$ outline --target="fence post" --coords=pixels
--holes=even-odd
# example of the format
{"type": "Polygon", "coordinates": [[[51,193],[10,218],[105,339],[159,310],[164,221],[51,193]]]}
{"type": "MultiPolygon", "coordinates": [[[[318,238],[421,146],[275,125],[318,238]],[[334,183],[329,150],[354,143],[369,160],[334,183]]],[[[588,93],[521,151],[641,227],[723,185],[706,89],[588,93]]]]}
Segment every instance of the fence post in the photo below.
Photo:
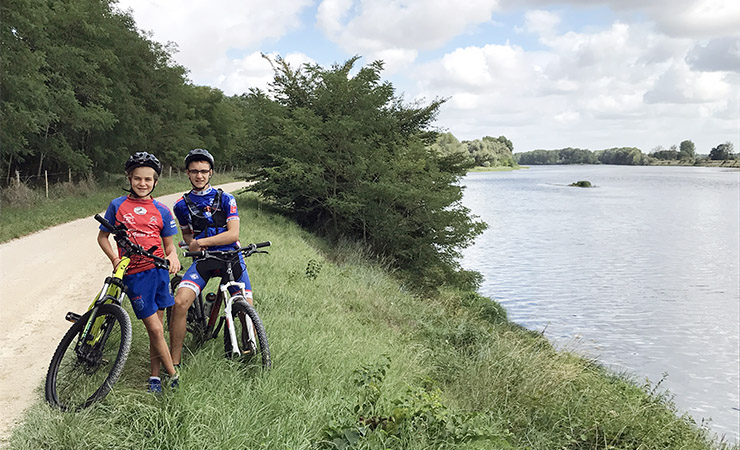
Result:
{"type": "Polygon", "coordinates": [[[68,177],[69,183],[72,183],[72,175],[71,168],[72,167],[68,168],[68,177]]]}
{"type": "Polygon", "coordinates": [[[16,185],[19,186],[20,186],[20,174],[18,170],[15,171],[16,185]]]}
{"type": "Polygon", "coordinates": [[[169,166],[169,178],[172,178],[172,166],[169,166]]]}
{"type": "Polygon", "coordinates": [[[46,195],[46,199],[50,198],[49,197],[49,193],[48,176],[48,170],[44,170],[45,184],[46,195]]]}

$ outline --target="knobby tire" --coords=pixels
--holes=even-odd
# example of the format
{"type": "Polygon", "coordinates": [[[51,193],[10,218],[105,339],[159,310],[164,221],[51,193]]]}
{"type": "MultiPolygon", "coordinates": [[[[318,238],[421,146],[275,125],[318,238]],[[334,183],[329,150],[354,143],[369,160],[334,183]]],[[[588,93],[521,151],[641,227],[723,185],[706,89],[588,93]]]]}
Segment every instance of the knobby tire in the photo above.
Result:
{"type": "MultiPolygon", "coordinates": [[[[232,313],[238,344],[241,350],[246,349],[248,344],[248,332],[244,324],[249,322],[241,320],[248,318],[254,326],[257,340],[256,345],[257,345],[256,352],[261,358],[262,367],[266,369],[271,367],[271,361],[269,347],[265,330],[262,322],[253,306],[249,305],[246,301],[241,300],[239,301],[234,301],[232,307],[232,313]]],[[[228,330],[224,330],[224,346],[225,354],[228,358],[232,356],[232,346],[228,330]]],[[[250,355],[249,360],[253,359],[254,355],[250,355]]]]}
{"type": "Polygon", "coordinates": [[[87,357],[82,359],[76,352],[76,345],[93,310],[86,312],[66,333],[57,347],[48,369],[45,386],[45,398],[51,405],[66,410],[76,410],[88,407],[94,402],[103,398],[109,393],[121,374],[130,350],[132,335],[131,321],[127,313],[122,307],[112,304],[104,304],[97,309],[96,317],[105,317],[106,326],[110,327],[107,336],[95,345],[83,344],[81,348],[87,357]]]}

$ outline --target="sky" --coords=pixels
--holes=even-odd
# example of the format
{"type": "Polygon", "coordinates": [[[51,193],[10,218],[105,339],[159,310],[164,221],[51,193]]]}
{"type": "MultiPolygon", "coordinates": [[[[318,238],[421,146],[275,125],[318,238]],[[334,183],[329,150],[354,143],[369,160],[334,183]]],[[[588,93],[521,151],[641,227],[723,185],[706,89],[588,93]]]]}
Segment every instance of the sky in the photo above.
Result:
{"type": "Polygon", "coordinates": [[[639,147],[644,153],[692,140],[698,153],[703,154],[729,140],[740,153],[740,1],[726,0],[212,0],[119,0],[116,7],[131,12],[139,28],[157,42],[177,44],[174,60],[188,69],[190,82],[223,90],[226,95],[239,95],[253,88],[266,89],[274,74],[269,62],[260,55],[280,55],[294,67],[311,62],[327,68],[359,55],[358,67],[381,59],[386,65],[381,75],[408,104],[446,98],[434,126],[462,140],[504,135],[513,142],[515,152],[573,147],[595,150],[617,147],[639,147]]]}

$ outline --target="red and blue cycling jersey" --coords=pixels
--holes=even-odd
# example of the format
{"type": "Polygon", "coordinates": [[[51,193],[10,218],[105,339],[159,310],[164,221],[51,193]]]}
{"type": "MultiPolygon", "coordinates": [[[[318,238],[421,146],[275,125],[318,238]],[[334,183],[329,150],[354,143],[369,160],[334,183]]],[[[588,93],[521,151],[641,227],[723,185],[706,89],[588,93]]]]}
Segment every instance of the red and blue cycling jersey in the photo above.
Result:
{"type": "MultiPolygon", "coordinates": [[[[217,208],[213,203],[217,196],[218,190],[210,186],[202,191],[191,191],[185,194],[201,212],[208,221],[208,227],[193,236],[194,239],[200,239],[217,235],[226,231],[226,223],[232,220],[239,219],[236,199],[229,192],[222,192],[220,205],[217,208]],[[225,223],[220,225],[215,223],[213,217],[209,212],[215,210],[223,211],[225,214],[225,223]]],[[[189,209],[183,197],[176,201],[173,208],[175,216],[184,232],[187,233],[193,232],[193,218],[189,209]]],[[[238,243],[226,245],[209,247],[209,250],[217,251],[238,248],[238,243]]]]}
{"type": "MultiPolygon", "coordinates": [[[[150,247],[158,246],[153,254],[165,258],[161,238],[177,234],[177,226],[172,214],[168,207],[162,203],[151,198],[142,199],[123,196],[112,200],[105,213],[105,219],[112,224],[123,223],[128,228],[131,239],[147,251],[150,247]]],[[[155,266],[152,261],[139,255],[133,255],[127,274],[128,275],[151,269],[155,266]]],[[[99,228],[103,231],[109,232],[102,224],[99,228]]],[[[122,256],[123,249],[118,248],[119,256],[122,256]]]]}

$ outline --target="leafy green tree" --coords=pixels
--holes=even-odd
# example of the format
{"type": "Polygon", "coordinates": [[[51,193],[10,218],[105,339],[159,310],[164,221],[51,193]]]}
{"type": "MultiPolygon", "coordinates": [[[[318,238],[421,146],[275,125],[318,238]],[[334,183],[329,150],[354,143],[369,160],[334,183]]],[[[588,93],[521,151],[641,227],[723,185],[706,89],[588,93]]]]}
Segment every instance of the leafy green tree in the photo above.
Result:
{"type": "Polygon", "coordinates": [[[691,160],[695,159],[696,154],[695,153],[695,144],[690,140],[685,140],[680,143],[679,148],[679,159],[685,160],[691,160]]]}
{"type": "Polygon", "coordinates": [[[472,167],[474,164],[474,158],[469,153],[467,145],[460,142],[453,134],[448,132],[449,133],[440,133],[437,137],[435,141],[431,146],[432,151],[436,152],[439,156],[444,156],[456,154],[461,154],[469,163],[472,167]]]}
{"type": "Polygon", "coordinates": [[[280,57],[274,61],[275,76],[270,97],[261,91],[253,91],[240,98],[248,139],[243,151],[243,159],[250,162],[256,174],[253,188],[293,216],[300,224],[334,239],[347,238],[364,242],[377,254],[387,258],[426,285],[477,281],[476,277],[460,270],[457,260],[460,249],[468,245],[485,228],[485,224],[474,221],[461,203],[462,191],[457,183],[470,165],[459,151],[444,156],[432,148],[437,136],[430,127],[443,101],[437,99],[426,105],[406,105],[394,95],[393,85],[380,79],[383,62],[374,62],[350,74],[359,57],[355,57],[342,64],[326,69],[310,63],[294,70],[280,57]]]}
{"type": "Polygon", "coordinates": [[[670,149],[666,150],[663,146],[656,146],[648,156],[656,159],[663,160],[675,160],[679,159],[679,153],[674,144],[670,149]]]}
{"type": "Polygon", "coordinates": [[[495,138],[490,136],[486,136],[479,140],[466,141],[462,142],[467,145],[468,151],[473,158],[476,166],[484,167],[507,166],[515,166],[516,162],[512,155],[513,145],[510,140],[502,136],[495,138]]]}
{"type": "Polygon", "coordinates": [[[525,152],[515,154],[516,158],[518,164],[527,165],[554,165],[559,163],[559,150],[547,150],[539,149],[536,150],[525,152]]]}
{"type": "Polygon", "coordinates": [[[209,149],[217,160],[217,165],[242,166],[237,151],[239,144],[237,140],[241,112],[236,101],[228,98],[220,90],[203,86],[195,86],[190,88],[192,96],[189,105],[193,111],[196,118],[193,131],[199,142],[190,147],[203,147],[209,149]]]}
{"type": "MultiPolygon", "coordinates": [[[[0,162],[4,171],[14,168],[25,174],[39,175],[44,168],[67,175],[67,168],[76,172],[120,170],[121,164],[130,153],[141,150],[154,152],[166,162],[181,161],[184,150],[201,142],[212,133],[199,128],[195,108],[199,98],[192,86],[186,84],[185,69],[173,63],[170,55],[175,48],[161,45],[140,34],[131,16],[114,9],[114,0],[48,0],[37,2],[25,0],[10,0],[0,5],[0,22],[2,82],[0,86],[0,138],[3,144],[0,162]]],[[[221,123],[206,119],[209,126],[221,123]]]]}
{"type": "Polygon", "coordinates": [[[46,3],[28,0],[8,0],[0,3],[0,71],[2,78],[0,85],[0,144],[1,152],[0,165],[5,173],[14,161],[21,162],[33,153],[28,146],[28,136],[39,132],[50,119],[49,106],[49,93],[46,85],[47,77],[41,72],[45,65],[45,54],[39,48],[39,42],[50,12],[46,3]]]}
{"type": "Polygon", "coordinates": [[[643,165],[647,163],[646,157],[640,149],[632,147],[623,147],[621,148],[611,148],[595,152],[600,162],[604,164],[625,165],[643,165]]]}
{"type": "Polygon", "coordinates": [[[733,151],[734,147],[733,143],[729,141],[712,148],[708,156],[712,160],[725,160],[734,159],[733,151]]]}
{"type": "Polygon", "coordinates": [[[577,148],[567,148],[559,150],[558,164],[598,164],[599,162],[597,157],[589,150],[577,148]]]}

